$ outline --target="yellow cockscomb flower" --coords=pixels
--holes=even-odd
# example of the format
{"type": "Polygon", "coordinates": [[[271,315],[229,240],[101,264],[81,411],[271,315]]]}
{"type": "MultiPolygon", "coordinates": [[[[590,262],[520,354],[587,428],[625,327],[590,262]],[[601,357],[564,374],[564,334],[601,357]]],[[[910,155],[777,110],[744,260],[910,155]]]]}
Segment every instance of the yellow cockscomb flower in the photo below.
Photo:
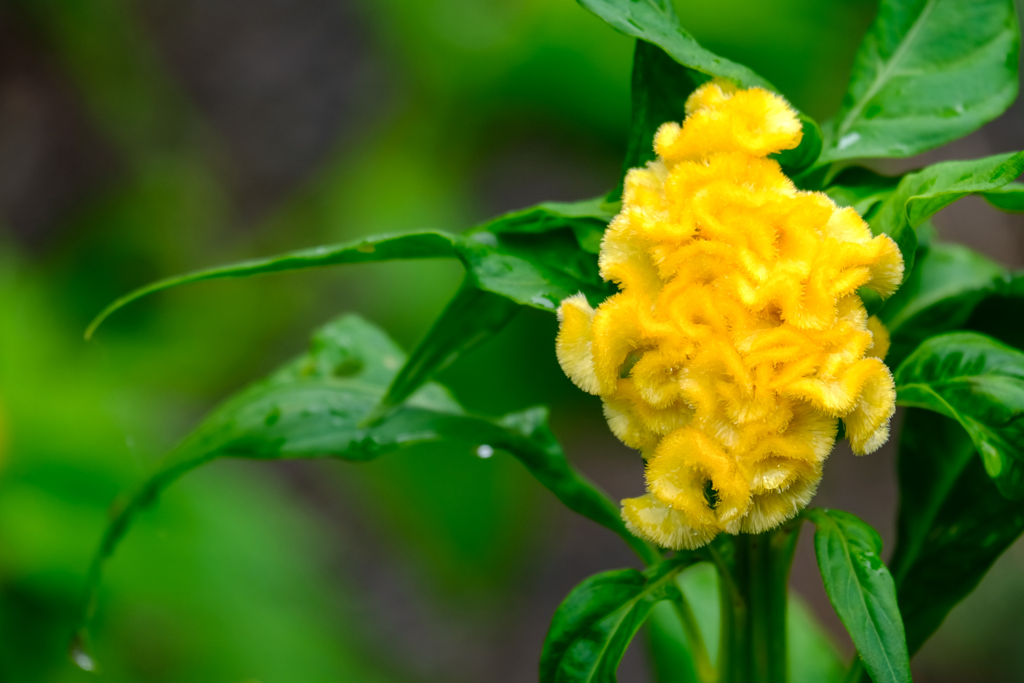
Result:
{"type": "Polygon", "coordinates": [[[621,212],[609,223],[600,252],[601,275],[621,289],[594,310],[581,294],[564,300],[559,310],[558,358],[565,372],[581,389],[602,397],[611,431],[646,458],[647,495],[623,501],[623,518],[632,532],[665,548],[699,548],[720,533],[760,533],[794,517],[813,497],[841,420],[855,453],[872,452],[886,441],[895,403],[894,379],[882,360],[889,337],[877,319],[869,318],[857,291],[863,285],[889,297],[902,281],[903,258],[888,236],[874,236],[854,209],[837,207],[825,194],[798,190],[768,155],[798,146],[803,132],[796,114],[782,98],[760,88],[739,90],[714,80],[689,96],[684,124],[664,123],[655,136],[656,161],[627,173],[621,212]]]}

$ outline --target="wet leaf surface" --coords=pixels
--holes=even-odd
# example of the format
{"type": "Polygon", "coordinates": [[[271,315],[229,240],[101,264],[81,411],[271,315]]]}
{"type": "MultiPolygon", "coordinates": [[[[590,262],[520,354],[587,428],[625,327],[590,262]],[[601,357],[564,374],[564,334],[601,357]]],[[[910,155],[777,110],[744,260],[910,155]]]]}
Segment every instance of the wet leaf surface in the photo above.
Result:
{"type": "Polygon", "coordinates": [[[815,549],[823,581],[831,603],[854,643],[866,669],[876,683],[910,682],[911,678],[908,650],[900,613],[897,607],[896,591],[893,579],[881,558],[882,543],[879,534],[869,525],[850,513],[836,510],[809,509],[803,515],[816,526],[815,549]]]}
{"type": "Polygon", "coordinates": [[[822,161],[870,157],[907,157],[934,148],[965,135],[1001,114],[1017,96],[1017,59],[1020,37],[1014,6],[1010,0],[882,0],[877,17],[857,53],[845,99],[837,116],[823,126],[826,141],[822,161]]]}

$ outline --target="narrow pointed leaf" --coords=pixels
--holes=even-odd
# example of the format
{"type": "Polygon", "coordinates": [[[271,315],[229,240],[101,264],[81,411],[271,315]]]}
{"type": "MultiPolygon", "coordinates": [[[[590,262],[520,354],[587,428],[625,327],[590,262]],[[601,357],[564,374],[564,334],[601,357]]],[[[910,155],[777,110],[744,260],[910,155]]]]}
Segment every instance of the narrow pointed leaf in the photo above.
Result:
{"type": "Polygon", "coordinates": [[[381,408],[389,408],[402,402],[440,371],[449,365],[462,353],[478,345],[495,334],[508,323],[520,308],[516,303],[504,297],[480,289],[470,282],[466,282],[409,357],[391,384],[381,402],[381,408]]]}
{"type": "Polygon", "coordinates": [[[673,580],[678,573],[695,559],[687,553],[682,557],[659,564],[644,572],[631,569],[609,571],[590,577],[573,589],[556,611],[542,650],[540,669],[540,683],[614,683],[618,665],[630,642],[647,617],[654,604],[671,597],[680,590],[673,580]]]}
{"type": "Polygon", "coordinates": [[[983,193],[1000,188],[1017,178],[1024,169],[1024,153],[996,155],[969,161],[953,161],[938,163],[903,177],[893,193],[884,200],[868,221],[874,234],[886,233],[896,241],[903,255],[908,275],[913,264],[917,241],[914,229],[943,208],[969,194],[983,193]]]}
{"type": "Polygon", "coordinates": [[[643,166],[656,158],[653,146],[654,135],[662,124],[671,121],[682,122],[685,117],[685,101],[696,88],[710,79],[710,75],[683,65],[673,59],[660,47],[642,40],[637,40],[633,61],[631,88],[632,108],[626,155],[623,162],[623,177],[629,169],[643,166]]]}
{"type": "Polygon", "coordinates": [[[216,279],[249,277],[255,275],[344,264],[374,262],[403,259],[458,258],[457,236],[436,232],[421,232],[401,235],[372,236],[344,244],[318,247],[294,251],[268,258],[250,260],[228,265],[201,270],[160,280],[135,290],[111,303],[90,324],[85,335],[88,340],[102,322],[114,312],[131,302],[150,294],[177,286],[216,279]]]}
{"type": "Polygon", "coordinates": [[[954,419],[966,430],[980,454],[986,470],[1005,496],[1016,499],[1024,496],[1024,420],[1020,419],[1024,412],[1024,353],[981,334],[970,332],[959,332],[932,337],[926,341],[900,365],[895,374],[899,405],[926,408],[954,419]]]}
{"type": "Polygon", "coordinates": [[[961,328],[978,304],[987,297],[1001,290],[1008,275],[1002,267],[968,248],[956,244],[936,243],[919,250],[916,264],[910,275],[893,297],[886,301],[878,315],[891,334],[892,344],[886,360],[895,368],[922,342],[929,337],[961,328]]]}
{"type": "Polygon", "coordinates": [[[911,409],[906,415],[900,436],[899,471],[900,504],[897,545],[892,564],[910,652],[914,654],[939,627],[952,608],[971,593],[997,559],[1024,531],[1024,502],[1008,500],[998,492],[977,456],[971,438],[955,421],[929,411],[911,409]]]}
{"type": "Polygon", "coordinates": [[[1001,283],[997,292],[990,294],[976,307],[968,321],[964,325],[965,329],[985,334],[1015,348],[1024,350],[1024,273],[1019,272],[1010,276],[1001,283]]]}
{"type": "Polygon", "coordinates": [[[1019,30],[1012,0],[882,0],[878,13],[857,54],[847,94],[838,115],[825,127],[826,145],[821,161],[869,157],[908,157],[964,136],[1002,113],[1016,97],[1019,30]]]}
{"type": "MultiPolygon", "coordinates": [[[[623,164],[623,178],[629,169],[643,166],[656,158],[653,146],[654,135],[660,126],[667,122],[682,122],[686,117],[685,102],[696,88],[711,79],[712,75],[682,64],[674,59],[657,45],[638,39],[634,54],[631,85],[632,108],[626,155],[623,164]]],[[[801,113],[800,118],[804,130],[801,144],[795,149],[785,151],[775,156],[787,173],[794,174],[811,165],[821,152],[822,138],[820,128],[811,118],[801,113]]],[[[622,182],[608,197],[621,198],[622,182]]]]}
{"type": "Polygon", "coordinates": [[[245,277],[270,273],[347,264],[416,259],[451,258],[460,260],[471,278],[480,288],[505,297],[521,305],[554,311],[563,298],[582,292],[596,303],[615,291],[600,279],[595,256],[601,235],[611,213],[598,199],[574,203],[549,203],[504,216],[462,235],[434,231],[369,237],[348,243],[312,248],[195,272],[158,281],[134,291],[112,303],[93,320],[86,333],[87,339],[110,314],[138,298],[176,286],[216,279],[245,277]]]}
{"type": "Polygon", "coordinates": [[[682,27],[670,0],[578,0],[579,4],[605,21],[619,32],[653,44],[659,47],[680,64],[703,74],[728,78],[745,87],[759,86],[775,90],[767,81],[745,66],[716,55],[704,48],[682,27]]]}
{"type": "Polygon", "coordinates": [[[982,196],[993,206],[1003,211],[1014,213],[1024,212],[1024,183],[1012,182],[997,189],[982,193],[982,196]]]}
{"type": "Polygon", "coordinates": [[[909,658],[904,630],[897,604],[896,591],[893,579],[881,558],[882,540],[873,528],[852,514],[835,510],[812,509],[805,512],[806,518],[816,525],[815,550],[826,591],[835,610],[850,636],[867,671],[875,683],[905,683],[911,681],[909,658]]]}
{"type": "MultiPolygon", "coordinates": [[[[812,166],[819,159],[823,146],[823,133],[817,122],[809,116],[801,112],[797,112],[802,128],[802,135],[800,143],[796,148],[777,153],[771,156],[778,161],[787,175],[796,176],[799,172],[812,166]]],[[[803,185],[798,177],[794,179],[799,186],[803,185]]]]}
{"type": "Polygon", "coordinates": [[[278,459],[331,457],[351,461],[364,461],[420,443],[444,441],[454,451],[470,455],[482,447],[510,452],[567,507],[616,532],[648,562],[656,557],[654,550],[625,530],[616,505],[573,469],[546,424],[546,410],[537,408],[495,419],[467,415],[442,386],[426,384],[378,423],[363,426],[372,409],[378,404],[406,356],[383,332],[354,316],[345,316],[322,328],[314,338],[311,351],[220,405],[180,446],[165,457],[134,493],[120,502],[104,536],[90,575],[90,590],[97,588],[103,561],[113,552],[136,514],[180,475],[219,457],[278,459]]]}
{"type": "Polygon", "coordinates": [[[901,176],[884,176],[864,167],[854,166],[845,169],[837,175],[825,191],[837,204],[854,208],[861,216],[868,219],[877,206],[893,193],[901,180],[901,176]]]}
{"type": "MultiPolygon", "coordinates": [[[[620,207],[616,204],[607,202],[605,197],[598,197],[593,199],[574,202],[545,202],[536,206],[502,215],[486,223],[478,229],[498,234],[513,233],[544,233],[566,228],[573,232],[581,248],[590,253],[598,253],[603,232],[620,207]]],[[[472,229],[467,234],[474,234],[472,229]]]]}

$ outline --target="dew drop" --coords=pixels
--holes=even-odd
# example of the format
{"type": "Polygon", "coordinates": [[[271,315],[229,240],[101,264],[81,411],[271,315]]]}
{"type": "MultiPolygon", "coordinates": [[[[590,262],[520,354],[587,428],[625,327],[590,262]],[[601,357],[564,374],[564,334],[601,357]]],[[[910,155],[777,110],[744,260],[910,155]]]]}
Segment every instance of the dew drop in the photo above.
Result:
{"type": "Polygon", "coordinates": [[[861,137],[859,133],[855,132],[851,132],[840,139],[837,146],[840,150],[848,147],[854,144],[859,141],[861,137]]]}
{"type": "Polygon", "coordinates": [[[555,303],[554,303],[546,297],[541,295],[538,295],[531,298],[531,303],[549,310],[554,310],[556,307],[555,303]]]}
{"type": "Polygon", "coordinates": [[[476,450],[476,455],[481,458],[484,459],[490,458],[494,454],[494,449],[490,445],[484,444],[479,446],[476,450]]]}
{"type": "Polygon", "coordinates": [[[89,653],[85,644],[85,634],[80,630],[72,639],[69,649],[69,657],[74,664],[83,671],[92,672],[96,672],[96,664],[91,654],[89,653]]]}

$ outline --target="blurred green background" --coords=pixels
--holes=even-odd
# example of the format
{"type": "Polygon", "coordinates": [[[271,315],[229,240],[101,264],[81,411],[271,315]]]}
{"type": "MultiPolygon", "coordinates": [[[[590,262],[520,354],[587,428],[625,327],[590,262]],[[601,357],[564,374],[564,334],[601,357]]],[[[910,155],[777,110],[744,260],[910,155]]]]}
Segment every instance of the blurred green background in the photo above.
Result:
{"type": "MultiPolygon", "coordinates": [[[[382,232],[432,228],[459,231],[491,215],[544,200],[575,200],[603,193],[614,184],[625,142],[632,42],[567,0],[0,0],[0,682],[92,681],[68,661],[67,650],[89,560],[113,500],[220,399],[304,349],[309,330],[342,311],[358,311],[408,347],[416,342],[456,289],[462,273],[454,262],[394,263],[199,285],[144,300],[119,313],[87,345],[81,335],[90,317],[116,296],[153,279],[213,264],[382,232]]],[[[104,681],[275,683],[333,681],[533,681],[547,622],[561,598],[585,575],[634,562],[611,534],[566,512],[511,459],[456,457],[434,446],[368,464],[221,462],[184,478],[134,528],[104,577],[94,648],[104,681]]],[[[723,0],[677,3],[684,23],[707,47],[757,69],[807,112],[824,119],[839,105],[857,44],[877,8],[872,0],[723,0]]],[[[596,403],[563,378],[553,357],[554,317],[526,310],[500,336],[461,360],[442,376],[469,409],[495,414],[547,402],[571,459],[615,496],[636,495],[643,483],[639,460],[609,436],[596,403]]],[[[917,664],[919,681],[1024,680],[1024,550],[1018,545],[1002,560],[974,598],[957,610],[917,664]]],[[[895,505],[891,450],[858,462],[841,449],[833,458],[819,500],[852,510],[879,526],[891,546],[895,505]]],[[[939,217],[939,229],[1014,266],[1021,263],[1020,222],[969,204],[939,217]]],[[[1021,110],[1017,108],[943,154],[964,157],[1024,147],[1021,110]]],[[[804,547],[793,578],[828,627],[839,632],[804,547]]],[[[643,647],[633,647],[623,665],[621,681],[649,680],[643,647]]]]}

